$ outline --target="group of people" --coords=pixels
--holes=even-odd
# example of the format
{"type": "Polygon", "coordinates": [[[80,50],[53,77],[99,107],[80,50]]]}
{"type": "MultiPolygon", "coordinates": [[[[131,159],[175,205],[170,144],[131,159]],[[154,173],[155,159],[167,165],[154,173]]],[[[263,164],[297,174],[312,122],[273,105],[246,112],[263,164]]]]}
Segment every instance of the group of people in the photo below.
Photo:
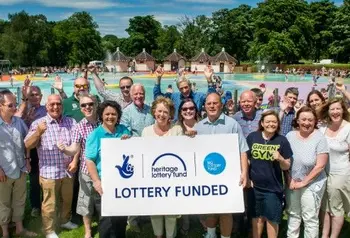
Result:
{"type": "MultiPolygon", "coordinates": [[[[50,94],[45,105],[41,105],[42,95],[40,87],[31,86],[29,78],[25,81],[22,91],[22,102],[17,109],[15,96],[8,90],[0,91],[0,219],[3,237],[9,237],[9,224],[14,221],[17,235],[37,236],[23,227],[24,208],[26,203],[26,174],[29,174],[30,184],[29,194],[32,216],[41,216],[43,232],[47,238],[57,238],[56,225],[66,229],[77,229],[77,225],[71,221],[72,212],[82,216],[86,238],[92,237],[91,225],[93,214],[98,213],[99,237],[104,238],[125,237],[126,226],[138,228],[139,217],[101,217],[101,197],[103,190],[101,183],[101,138],[122,138],[156,136],[170,136],[237,133],[239,150],[241,167],[240,182],[245,194],[246,215],[252,237],[261,238],[265,225],[269,238],[277,237],[284,210],[288,213],[287,237],[299,237],[302,221],[304,225],[304,237],[319,237],[319,228],[322,223],[322,237],[338,237],[344,221],[344,215],[350,211],[350,167],[349,154],[350,134],[349,113],[344,98],[350,99],[350,95],[343,85],[336,87],[345,97],[325,99],[322,93],[316,90],[311,91],[307,97],[306,104],[296,109],[299,93],[297,88],[288,88],[278,108],[262,109],[263,90],[256,88],[242,92],[239,98],[239,110],[234,109],[232,98],[223,98],[215,80],[213,70],[208,66],[203,73],[209,85],[207,93],[192,91],[191,82],[185,77],[180,77],[177,81],[178,92],[162,92],[161,81],[164,72],[161,67],[157,67],[155,85],[153,90],[154,100],[150,106],[145,103],[145,89],[142,84],[134,83],[131,77],[122,77],[119,82],[120,93],[108,90],[100,78],[96,67],[90,66],[83,77],[74,80],[74,93],[68,98],[61,84],[56,78],[55,87],[59,94],[50,94]],[[91,85],[87,78],[88,70],[92,76],[94,85],[100,97],[90,94],[91,85]]],[[[198,217],[206,231],[205,238],[217,238],[216,228],[219,223],[221,238],[230,237],[235,223],[239,220],[232,214],[210,214],[198,217]]],[[[150,217],[154,234],[158,238],[165,234],[169,238],[176,237],[179,216],[158,214],[150,217]]],[[[182,216],[179,232],[187,234],[191,226],[189,216],[182,216]]]]}

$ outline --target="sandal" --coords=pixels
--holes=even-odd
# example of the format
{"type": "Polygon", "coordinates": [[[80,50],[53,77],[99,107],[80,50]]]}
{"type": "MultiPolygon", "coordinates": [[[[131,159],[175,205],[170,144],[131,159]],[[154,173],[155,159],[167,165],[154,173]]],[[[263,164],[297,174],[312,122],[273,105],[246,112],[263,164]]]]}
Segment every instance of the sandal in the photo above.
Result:
{"type": "Polygon", "coordinates": [[[16,233],[16,236],[21,237],[34,237],[38,236],[38,234],[34,232],[26,230],[27,229],[23,229],[20,233],[16,233]]]}

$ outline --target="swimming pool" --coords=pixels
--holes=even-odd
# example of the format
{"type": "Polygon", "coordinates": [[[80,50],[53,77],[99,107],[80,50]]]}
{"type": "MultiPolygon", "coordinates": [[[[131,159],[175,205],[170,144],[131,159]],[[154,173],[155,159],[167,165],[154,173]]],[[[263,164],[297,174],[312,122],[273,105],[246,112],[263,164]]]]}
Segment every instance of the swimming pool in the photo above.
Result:
{"type": "MultiPolygon", "coordinates": [[[[252,87],[256,87],[261,83],[265,83],[268,87],[268,93],[269,95],[274,88],[279,88],[281,93],[284,87],[303,85],[298,88],[305,87],[304,85],[307,85],[308,90],[311,89],[312,83],[312,75],[307,75],[301,79],[300,76],[289,75],[288,82],[285,82],[285,78],[284,74],[217,74],[223,79],[223,90],[233,92],[234,90],[238,90],[238,95],[243,91],[252,87]]],[[[153,100],[153,87],[156,79],[140,75],[137,75],[133,78],[134,82],[141,83],[144,85],[146,92],[146,103],[150,104],[153,100]]],[[[50,79],[33,81],[33,85],[39,86],[42,90],[43,96],[43,102],[46,102],[47,96],[51,94],[51,86],[53,83],[53,77],[48,78],[50,79]]],[[[196,83],[196,87],[199,92],[207,92],[207,83],[203,75],[188,75],[188,77],[191,81],[196,83]]],[[[64,90],[69,97],[73,92],[73,84],[74,76],[71,74],[60,74],[63,80],[64,90]]],[[[105,73],[99,76],[105,79],[106,83],[111,84],[117,84],[120,78],[127,75],[126,73],[113,74],[111,73],[105,73]]],[[[165,92],[168,85],[172,85],[174,91],[178,91],[176,85],[175,77],[173,78],[163,78],[161,86],[163,92],[165,92]]],[[[16,88],[23,86],[23,81],[14,81],[14,87],[11,87],[10,82],[1,82],[0,87],[4,87],[8,88],[12,91],[17,92],[16,88]]],[[[318,80],[321,87],[328,82],[328,78],[322,77],[318,80]]],[[[90,80],[92,93],[96,94],[97,92],[91,79],[90,80]]],[[[121,91],[117,88],[109,90],[118,92],[121,91]]]]}

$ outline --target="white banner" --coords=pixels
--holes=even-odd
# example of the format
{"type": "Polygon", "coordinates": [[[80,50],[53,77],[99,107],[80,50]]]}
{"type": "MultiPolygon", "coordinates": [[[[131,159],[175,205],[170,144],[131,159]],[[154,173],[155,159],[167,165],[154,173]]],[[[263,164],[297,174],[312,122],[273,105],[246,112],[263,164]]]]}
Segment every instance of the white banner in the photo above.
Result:
{"type": "Polygon", "coordinates": [[[190,138],[185,136],[163,137],[136,137],[125,140],[115,139],[102,139],[101,152],[102,187],[104,192],[102,198],[102,216],[109,216],[197,214],[239,213],[244,211],[243,191],[239,185],[240,171],[240,158],[237,134],[223,134],[221,135],[203,135],[190,138]]]}

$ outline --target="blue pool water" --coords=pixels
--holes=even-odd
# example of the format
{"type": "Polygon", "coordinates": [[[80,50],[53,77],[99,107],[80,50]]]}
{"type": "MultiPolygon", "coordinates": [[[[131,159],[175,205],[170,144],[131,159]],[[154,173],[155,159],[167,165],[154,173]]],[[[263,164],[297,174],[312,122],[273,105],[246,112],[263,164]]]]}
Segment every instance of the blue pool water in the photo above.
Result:
{"type": "MultiPolygon", "coordinates": [[[[223,80],[223,91],[231,91],[238,90],[239,93],[247,89],[245,86],[240,85],[240,82],[278,82],[285,81],[285,76],[282,74],[268,74],[264,75],[260,74],[218,74],[223,80]]],[[[133,78],[134,82],[141,83],[145,86],[146,92],[146,102],[149,103],[153,101],[153,90],[155,79],[139,76],[133,78]]],[[[47,96],[51,94],[51,86],[53,82],[53,77],[46,80],[33,81],[33,85],[39,86],[42,90],[44,103],[46,100],[47,96]]],[[[188,77],[191,81],[196,83],[196,87],[199,92],[207,92],[207,83],[203,75],[188,75],[188,77]]],[[[73,83],[74,77],[70,74],[61,74],[63,81],[65,93],[69,96],[73,93],[73,83]]],[[[127,74],[116,74],[106,73],[99,77],[104,78],[108,84],[114,84],[118,83],[119,79],[127,74]]],[[[175,78],[162,78],[161,87],[164,93],[170,83],[176,92],[177,90],[175,78]]],[[[288,83],[301,81],[312,82],[312,75],[307,75],[302,81],[299,76],[288,76],[288,83]]],[[[4,88],[5,87],[15,92],[17,87],[21,87],[23,85],[23,81],[14,82],[14,86],[12,89],[9,82],[1,82],[0,87],[4,88]]],[[[92,80],[90,80],[91,86],[91,91],[94,95],[97,93],[92,80]]],[[[327,82],[327,78],[320,78],[318,82],[327,82]]],[[[118,92],[120,91],[117,87],[116,89],[108,89],[114,91],[118,92]]]]}

